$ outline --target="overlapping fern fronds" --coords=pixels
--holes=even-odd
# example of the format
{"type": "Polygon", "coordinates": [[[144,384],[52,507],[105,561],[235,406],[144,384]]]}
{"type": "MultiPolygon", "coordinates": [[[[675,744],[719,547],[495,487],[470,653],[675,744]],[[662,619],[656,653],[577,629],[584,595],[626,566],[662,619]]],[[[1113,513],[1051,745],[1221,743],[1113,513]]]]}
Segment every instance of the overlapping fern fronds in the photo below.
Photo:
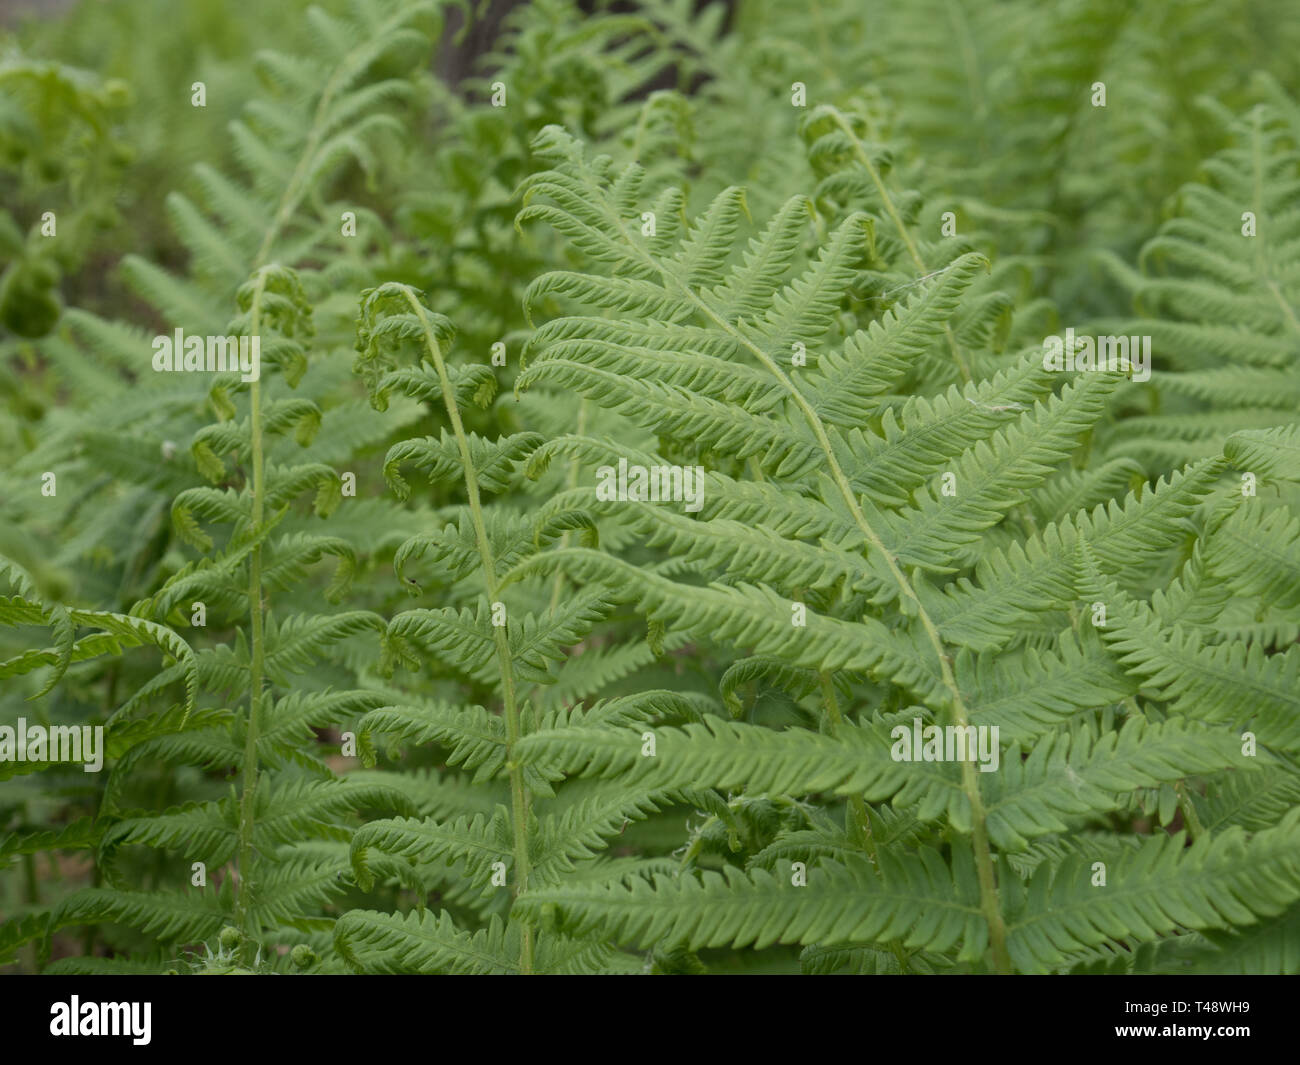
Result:
{"type": "MultiPolygon", "coordinates": [[[[1223,508],[1266,504],[1234,498],[1224,471],[1250,446],[1270,455],[1290,438],[1245,436],[1240,445],[1094,510],[1051,506],[1098,499],[1101,485],[1082,486],[1069,461],[1123,375],[1094,371],[1059,382],[1033,350],[1006,370],[937,395],[914,395],[897,415],[886,400],[895,381],[947,349],[944,333],[982,261],[958,257],[875,322],[861,312],[852,286],[872,251],[870,225],[850,215],[808,251],[808,205],[792,200],[744,247],[742,197],[729,189],[693,221],[680,218],[674,192],[643,190],[640,170],[584,158],[578,143],[554,129],[539,144],[559,165],[529,181],[521,221],[551,221],[589,258],[592,270],[553,272],[532,285],[530,304],[579,308],[538,328],[520,385],[575,390],[709,468],[703,510],[695,519],[651,503],[621,503],[648,545],[663,545],[709,585],[663,575],[589,547],[552,550],[520,564],[513,575],[555,571],[635,602],[653,622],[762,660],[824,735],[741,722],[659,731],[657,757],[644,760],[638,730],[582,727],[540,731],[521,743],[522,760],[644,787],[694,781],[751,798],[845,795],[846,833],[797,829],[808,869],[806,886],[783,887],[767,873],[615,881],[532,891],[519,901],[525,916],[618,941],[704,947],[782,942],[928,952],[956,964],[1035,970],[1068,967],[1179,929],[1223,929],[1281,912],[1300,896],[1294,865],[1276,865],[1277,889],[1235,905],[1227,882],[1137,930],[1122,917],[1129,892],[1164,890],[1147,872],[1155,859],[1125,862],[1126,840],[1095,839],[1106,814],[1150,791],[1172,788],[1189,827],[1201,784],[1290,763],[1295,742],[1292,655],[1230,640],[1213,649],[1182,630],[1163,599],[1148,607],[1129,592],[1180,572],[1186,536],[1222,561],[1179,605],[1192,614],[1217,583],[1245,592],[1232,578],[1246,560],[1221,538],[1223,508]],[[985,778],[973,765],[896,761],[891,729],[914,718],[956,727],[999,726],[1002,770],[985,778]],[[902,857],[873,839],[887,809],[915,820],[919,837],[902,857]],[[1004,857],[1060,839],[1066,849],[1038,864],[1036,880],[1059,885],[1045,895],[1004,857]],[[653,203],[658,231],[647,239],[633,222],[653,203]],[[730,909],[727,920],[710,920],[705,896],[730,909]],[[1043,906],[1067,924],[1039,932],[1043,906]],[[1089,885],[1101,862],[1109,889],[1089,885]],[[806,367],[790,354],[799,341],[809,354],[806,367]],[[821,684],[789,684],[803,670],[821,684]]],[[[592,463],[626,454],[616,440],[574,436],[547,442],[532,459],[568,452],[592,463]]],[[[1296,842],[1295,820],[1281,820],[1242,860],[1270,863],[1296,842]]],[[[609,512],[592,488],[574,487],[565,504],[609,512]]],[[[1216,854],[1230,875],[1240,874],[1227,839],[1188,857],[1216,854]]],[[[1289,552],[1291,536],[1279,527],[1274,542],[1289,552]]]]}
{"type": "Polygon", "coordinates": [[[0,63],[0,178],[13,224],[0,217],[0,451],[0,724],[106,725],[103,775],[51,760],[0,762],[0,965],[55,972],[691,973],[1300,972],[1300,440],[1295,403],[1297,112],[1291,55],[1300,27],[1287,0],[911,2],[651,1],[588,12],[574,0],[516,4],[474,64],[457,63],[478,34],[443,33],[440,0],[193,6],[164,26],[156,0],[132,0],[27,31],[0,63]],[[1153,337],[1153,376],[1048,370],[1042,340],[1066,329],[1153,337]],[[261,375],[153,372],[151,338],[258,337],[261,375]],[[906,757],[900,740],[937,726],[963,754],[906,757]],[[653,493],[611,491],[610,471],[669,471],[653,493]],[[164,28],[204,39],[192,56],[157,45],[164,28]],[[58,209],[57,242],[37,227],[48,202],[58,209]],[[131,72],[146,43],[158,62],[131,72]]]}

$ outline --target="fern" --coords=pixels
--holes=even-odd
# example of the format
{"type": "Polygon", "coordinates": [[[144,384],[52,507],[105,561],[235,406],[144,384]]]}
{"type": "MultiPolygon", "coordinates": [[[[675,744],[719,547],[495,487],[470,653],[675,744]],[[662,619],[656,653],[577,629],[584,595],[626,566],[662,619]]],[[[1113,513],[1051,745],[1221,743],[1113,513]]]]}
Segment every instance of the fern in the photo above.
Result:
{"type": "Polygon", "coordinates": [[[919,1],[901,6],[657,0],[622,6],[543,0],[499,12],[433,0],[325,0],[258,8],[126,0],[19,26],[0,43],[0,777],[0,966],[58,974],[1298,973],[1300,506],[1295,370],[1296,27],[1283,2],[919,1]],[[261,373],[153,373],[150,345],[175,331],[258,340],[261,373]],[[1151,337],[1153,362],[1072,373],[1049,369],[1043,339],[1065,331],[1151,337]],[[103,774],[52,743],[18,752],[18,737],[96,735],[103,774]]]}
{"type": "MultiPolygon", "coordinates": [[[[886,496],[868,470],[883,437],[852,425],[887,426],[893,410],[878,397],[908,364],[906,344],[937,348],[962,288],[944,286],[971,263],[959,258],[899,313],[840,337],[833,315],[849,300],[853,257],[870,251],[850,216],[802,266],[788,243],[758,278],[758,304],[779,310],[747,317],[736,295],[765,246],[734,262],[720,246],[703,265],[693,249],[720,226],[733,232],[740,218],[736,198],[726,191],[694,222],[674,229],[681,242],[642,243],[629,224],[643,178],[635,164],[619,172],[601,158],[587,164],[575,142],[552,130],[538,144],[561,164],[529,182],[527,194],[549,202],[526,206],[520,218],[550,220],[612,276],[572,271],[547,275],[531,291],[621,317],[566,317],[539,331],[537,356],[518,383],[570,386],[664,441],[692,439],[705,461],[744,460],[766,498],[743,531],[729,517],[749,493],[731,475],[711,474],[712,503],[698,519],[646,518],[655,529],[681,526],[678,536],[659,538],[716,581],[708,587],[666,578],[584,548],[550,552],[516,568],[517,576],[557,567],[578,579],[625,590],[655,622],[800,669],[854,676],[848,707],[826,686],[822,737],[806,749],[798,731],[773,733],[758,725],[664,734],[662,759],[638,764],[636,734],[568,729],[532,736],[522,748],[573,771],[623,777],[651,787],[686,779],[752,795],[845,792],[866,859],[883,860],[867,839],[867,804],[885,799],[938,825],[924,882],[944,900],[956,889],[965,913],[980,923],[921,921],[919,910],[872,909],[873,889],[823,859],[827,891],[862,896],[861,909],[837,894],[834,907],[809,883],[807,908],[766,900],[771,881],[728,921],[713,918],[684,884],[687,925],[629,916],[668,891],[664,880],[539,893],[527,902],[526,916],[557,915],[557,927],[698,947],[859,942],[954,953],[953,962],[987,961],[997,968],[1067,966],[1100,939],[1049,937],[1037,954],[1017,945],[1011,920],[1020,888],[994,851],[1022,849],[1029,835],[1068,832],[1122,803],[1123,793],[1160,785],[1150,771],[1180,782],[1247,765],[1232,732],[1183,733],[1142,732],[1142,722],[1196,709],[1197,720],[1258,729],[1278,753],[1290,749],[1289,666],[1257,645],[1243,658],[1226,647],[1186,674],[1193,645],[1163,666],[1146,649],[1164,627],[1157,619],[1141,646],[1125,642],[1143,614],[1111,579],[1075,575],[1076,554],[1094,575],[1101,549],[1120,578],[1142,583],[1153,562],[1131,565],[1106,535],[1125,511],[1076,518],[1041,534],[1018,531],[1015,511],[1071,454],[1083,433],[1098,422],[1116,378],[1097,372],[1010,410],[1000,424],[973,426],[934,456],[921,419],[890,431],[898,465],[916,478],[886,496]],[[1014,627],[1055,608],[1078,634],[1103,629],[1107,647],[1092,637],[1083,652],[1114,678],[1108,698],[1095,687],[1081,706],[1062,692],[1045,700],[1030,671],[978,719],[968,695],[993,668],[993,660],[958,653],[962,639],[945,608],[960,594],[982,618],[998,600],[998,578],[1025,594],[997,623],[1014,627]],[[1015,753],[994,785],[984,785],[969,759],[950,771],[894,759],[887,732],[912,700],[924,717],[958,729],[1003,717],[1034,743],[1021,771],[1015,753]],[[1089,799],[1086,734],[1059,797],[1047,787],[1058,728],[1086,729],[1112,717],[1117,704],[1129,720],[1120,745],[1141,743],[1152,762],[1128,775],[1110,750],[1095,764],[1116,775],[1089,799]],[[715,394],[749,367],[761,368],[783,387],[788,422],[734,400],[724,411],[715,394]],[[689,354],[690,376],[667,364],[673,385],[645,383],[648,362],[634,356],[649,334],[657,347],[689,354]],[[806,374],[784,369],[791,338],[803,335],[830,348],[806,374]],[[1007,546],[1005,574],[978,568],[990,535],[1007,546]],[[805,620],[791,627],[790,605],[807,598],[805,620]],[[945,863],[942,850],[960,848],[964,866],[945,863]],[[750,728],[771,739],[751,749],[744,736],[750,728]],[[1277,709],[1253,696],[1276,690],[1277,709]],[[837,917],[802,924],[804,911],[837,917]],[[1217,743],[1224,761],[1200,762],[1217,743]],[[595,356],[601,369],[576,367],[595,356]],[[715,537],[730,549],[708,551],[715,537]],[[1093,625],[1079,616],[1091,604],[1093,625]]],[[[1059,658],[1040,659],[1024,636],[1001,650],[1055,670],[1080,653],[1068,628],[1059,658]]],[[[1222,459],[1198,475],[1176,514],[1212,497],[1222,459]]],[[[735,898],[741,881],[705,877],[706,897],[735,898]]],[[[1167,512],[1149,519],[1145,549],[1172,531],[1167,512]]],[[[1213,911],[1187,927],[1214,927],[1229,914],[1213,911]]],[[[1213,543],[1213,524],[1198,533],[1213,543]]]]}

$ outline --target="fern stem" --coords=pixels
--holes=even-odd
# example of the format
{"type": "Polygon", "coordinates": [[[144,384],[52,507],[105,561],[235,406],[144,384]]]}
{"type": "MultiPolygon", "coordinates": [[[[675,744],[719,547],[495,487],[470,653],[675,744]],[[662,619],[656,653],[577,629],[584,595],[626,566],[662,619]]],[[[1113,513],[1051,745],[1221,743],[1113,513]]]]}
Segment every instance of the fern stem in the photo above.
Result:
{"type": "MultiPolygon", "coordinates": [[[[521,738],[521,725],[506,626],[493,625],[493,632],[496,654],[500,670],[507,737],[506,753],[511,793],[511,809],[516,896],[527,891],[530,868],[528,849],[529,796],[524,784],[522,767],[514,760],[514,752],[521,738]]],[[[468,441],[459,412],[454,389],[447,371],[440,345],[423,305],[412,289],[406,288],[406,297],[423,330],[426,344],[435,364],[445,405],[462,461],[468,501],[484,575],[489,604],[499,602],[499,586],[494,555],[486,531],[475,469],[468,441]]],[[[522,929],[520,968],[522,974],[531,974],[533,967],[533,938],[531,926],[525,924],[522,929]]]]}
{"type": "MultiPolygon", "coordinates": [[[[897,230],[913,262],[922,275],[928,274],[930,269],[920,254],[912,235],[903,221],[878,169],[874,165],[862,147],[861,142],[838,109],[831,108],[834,119],[853,145],[854,153],[862,166],[867,172],[877,190],[887,214],[897,230]]],[[[964,359],[955,335],[950,325],[945,322],[944,330],[954,361],[964,381],[970,382],[972,377],[964,359]]]]}
{"type": "MultiPolygon", "coordinates": [[[[252,531],[254,542],[249,561],[250,655],[249,712],[247,720],[238,835],[236,924],[244,934],[242,950],[245,964],[251,964],[259,931],[252,926],[249,874],[252,858],[256,792],[258,781],[257,746],[260,728],[264,662],[264,625],[262,601],[262,556],[261,539],[264,516],[264,465],[260,376],[250,383],[250,404],[252,467],[252,531]]],[[[303,199],[305,179],[327,128],[326,117],[334,97],[354,74],[353,56],[365,53],[369,37],[336,66],[320,95],[302,151],[282,194],[256,254],[253,266],[257,273],[250,314],[250,331],[253,336],[259,335],[261,306],[266,280],[264,268],[276,241],[303,199]]],[[[376,35],[387,34],[407,16],[400,12],[376,30],[376,35]]]]}
{"type": "MultiPolygon", "coordinates": [[[[679,286],[706,316],[750,351],[787,391],[807,422],[825,456],[831,476],[855,522],[872,548],[881,554],[902,594],[911,601],[911,607],[921,623],[939,663],[942,681],[950,696],[953,725],[963,729],[969,726],[969,715],[952,670],[951,661],[938,630],[908,579],[866,518],[848,479],[840,465],[820,417],[786,373],[755,343],[718,315],[687,286],[679,286]]],[[[999,905],[991,851],[985,826],[986,816],[974,764],[966,760],[963,764],[963,789],[972,811],[972,838],[983,912],[989,929],[990,944],[995,964],[1000,972],[1009,973],[1012,965],[1006,947],[1006,932],[999,905]]]]}
{"type": "MultiPolygon", "coordinates": [[[[262,430],[260,376],[250,383],[251,462],[252,492],[252,535],[254,542],[249,558],[250,659],[249,708],[246,730],[242,785],[239,814],[238,885],[236,909],[236,924],[244,934],[242,950],[246,965],[255,949],[259,930],[251,926],[252,914],[250,905],[252,849],[258,770],[257,748],[260,726],[264,660],[264,645],[261,536],[264,517],[264,456],[262,430]]],[[[260,331],[261,303],[265,285],[265,273],[259,271],[252,298],[250,317],[250,334],[255,337],[260,331]]]]}
{"type": "Polygon", "coordinates": [[[835,120],[852,144],[855,156],[874,184],[881,199],[883,207],[897,231],[917,269],[923,274],[928,273],[929,268],[921,256],[912,235],[900,216],[891,196],[878,170],[863,149],[859,139],[838,109],[830,108],[835,120]]]}
{"type": "MultiPolygon", "coordinates": [[[[912,602],[910,608],[921,623],[938,662],[943,686],[948,692],[953,726],[964,729],[969,727],[969,714],[952,670],[952,662],[938,630],[897,561],[866,518],[849,481],[840,464],[820,416],[781,367],[762,348],[709,305],[691,287],[664,269],[646,249],[628,235],[623,219],[614,214],[613,219],[630,251],[658,273],[667,284],[674,285],[702,314],[745,349],[778,381],[802,414],[825,457],[830,475],[856,525],[872,549],[880,553],[902,595],[912,602]]],[[[988,928],[990,949],[997,971],[1010,974],[1012,967],[1006,944],[1006,927],[1000,910],[992,854],[986,828],[987,818],[973,761],[964,761],[962,777],[964,793],[971,808],[971,833],[982,911],[988,928]]]]}
{"type": "MultiPolygon", "coordinates": [[[[264,465],[260,376],[250,382],[250,404],[252,468],[252,534],[254,541],[249,563],[250,651],[249,710],[246,733],[238,834],[236,925],[245,934],[242,949],[245,964],[250,964],[255,953],[258,929],[251,927],[249,871],[252,859],[256,791],[258,780],[257,745],[260,728],[265,646],[262,598],[262,557],[261,538],[264,515],[264,465]]],[[[322,90],[304,145],[256,254],[253,268],[258,271],[250,313],[250,334],[256,337],[260,331],[261,302],[265,287],[265,266],[276,241],[304,198],[305,179],[327,128],[326,118],[334,97],[356,73],[354,56],[363,55],[374,37],[388,34],[408,17],[400,10],[338,63],[322,90]]]]}

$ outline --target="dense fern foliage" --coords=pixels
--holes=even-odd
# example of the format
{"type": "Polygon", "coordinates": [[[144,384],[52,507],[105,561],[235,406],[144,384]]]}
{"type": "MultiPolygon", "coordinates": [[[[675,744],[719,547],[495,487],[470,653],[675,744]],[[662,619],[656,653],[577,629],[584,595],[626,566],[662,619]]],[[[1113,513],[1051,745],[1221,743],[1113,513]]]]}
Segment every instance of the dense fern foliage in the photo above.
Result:
{"type": "Polygon", "coordinates": [[[542,0],[510,9],[467,78],[449,73],[466,43],[464,6],[421,0],[186,6],[184,62],[160,42],[168,4],[131,0],[20,26],[0,43],[0,390],[0,967],[47,973],[1300,973],[1300,89],[1292,64],[1300,21],[1284,0],[867,5],[657,0],[618,6],[542,0]],[[213,347],[255,359],[213,364],[213,347]]]}

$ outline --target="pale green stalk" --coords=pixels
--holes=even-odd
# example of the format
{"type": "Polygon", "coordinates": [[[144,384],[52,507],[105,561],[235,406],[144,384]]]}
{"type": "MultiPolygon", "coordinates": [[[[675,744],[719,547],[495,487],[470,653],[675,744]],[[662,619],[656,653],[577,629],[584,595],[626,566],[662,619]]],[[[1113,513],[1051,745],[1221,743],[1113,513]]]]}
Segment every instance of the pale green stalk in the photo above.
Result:
{"type": "MultiPolygon", "coordinates": [[[[909,607],[920,622],[939,665],[942,683],[950,698],[952,723],[962,729],[969,727],[969,712],[952,670],[952,660],[935,625],[897,559],[868,522],[847,477],[841,467],[822,420],[788,375],[754,340],[718,314],[687,285],[668,273],[642,246],[627,236],[621,220],[617,220],[629,249],[679,289],[698,311],[745,349],[781,384],[807,423],[825,457],[829,473],[853,520],[870,546],[884,560],[902,595],[910,601],[909,607]]],[[[973,761],[962,763],[962,788],[971,809],[971,833],[982,911],[987,925],[993,961],[999,972],[1009,973],[1013,970],[1006,944],[1006,929],[999,905],[992,853],[986,827],[987,818],[973,761]]]]}
{"type": "MultiPolygon", "coordinates": [[[[501,678],[507,736],[506,755],[510,784],[516,895],[527,891],[530,869],[528,846],[529,796],[524,784],[522,767],[514,760],[514,753],[521,737],[521,725],[506,627],[493,625],[493,634],[501,678]]],[[[440,345],[423,305],[411,290],[406,289],[406,296],[423,329],[427,348],[435,364],[447,412],[463,465],[468,501],[484,575],[489,604],[500,601],[495,559],[486,531],[474,463],[457,404],[454,388],[449,378],[440,345]]],[[[519,971],[530,975],[533,965],[533,939],[531,927],[523,925],[519,971]]]]}
{"type": "MultiPolygon", "coordinates": [[[[249,901],[255,804],[258,775],[258,755],[265,647],[264,640],[261,575],[262,555],[261,537],[264,515],[264,463],[259,376],[250,383],[252,510],[251,534],[255,541],[250,555],[248,593],[251,625],[250,646],[249,714],[247,719],[238,833],[238,889],[236,909],[236,923],[245,936],[243,950],[247,964],[249,952],[254,951],[259,929],[250,926],[252,916],[249,901]]],[[[265,285],[265,273],[259,273],[255,284],[250,315],[250,336],[257,337],[260,329],[261,303],[265,285]]]]}

